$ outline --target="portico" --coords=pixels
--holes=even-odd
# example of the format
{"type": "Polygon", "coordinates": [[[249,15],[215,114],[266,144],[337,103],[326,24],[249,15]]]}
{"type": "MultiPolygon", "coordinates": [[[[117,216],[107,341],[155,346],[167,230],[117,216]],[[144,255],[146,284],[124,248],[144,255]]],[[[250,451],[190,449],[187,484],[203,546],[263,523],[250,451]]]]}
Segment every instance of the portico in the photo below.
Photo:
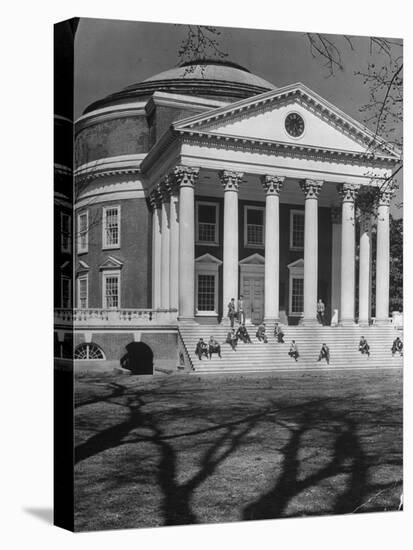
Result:
{"type": "Polygon", "coordinates": [[[337,309],[339,325],[368,324],[371,320],[371,225],[377,224],[376,322],[387,323],[389,316],[389,214],[392,167],[397,158],[385,149],[373,157],[365,153],[368,131],[300,84],[283,91],[273,91],[175,123],[148,155],[142,164],[153,216],[152,260],[153,307],[167,308],[178,307],[178,322],[226,322],[227,305],[231,299],[244,295],[248,320],[252,322],[298,322],[304,325],[316,324],[317,300],[321,297],[328,307],[330,321],[337,309]],[[377,216],[357,216],[356,203],[357,193],[367,187],[375,187],[379,197],[377,216]],[[277,125],[288,112],[298,113],[304,120],[306,131],[300,140],[286,134],[283,124],[277,125]],[[359,308],[356,312],[356,245],[360,249],[358,295],[359,308]],[[360,222],[360,242],[356,243],[356,226],[360,222]]]}

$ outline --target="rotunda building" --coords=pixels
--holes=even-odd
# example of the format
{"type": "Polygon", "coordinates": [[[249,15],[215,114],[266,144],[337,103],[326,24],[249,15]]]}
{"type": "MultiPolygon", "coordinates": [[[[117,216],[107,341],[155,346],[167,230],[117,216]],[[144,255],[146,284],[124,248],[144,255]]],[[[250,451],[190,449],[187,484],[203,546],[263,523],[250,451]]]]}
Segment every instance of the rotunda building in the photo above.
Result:
{"type": "Polygon", "coordinates": [[[379,200],[381,211],[377,227],[378,264],[381,269],[376,296],[371,297],[371,224],[366,218],[362,224],[363,250],[356,286],[355,229],[354,207],[357,194],[372,186],[378,189],[390,176],[399,156],[384,143],[378,143],[375,157],[365,153],[374,136],[363,126],[301,83],[279,88],[237,64],[225,61],[203,60],[173,68],[91,103],[75,124],[75,340],[79,360],[89,360],[89,349],[101,354],[100,359],[118,365],[126,346],[132,341],[143,342],[153,350],[156,365],[193,367],[194,339],[202,332],[219,334],[231,322],[226,313],[232,297],[248,327],[265,322],[272,332],[274,324],[317,326],[317,304],[321,298],[327,325],[369,325],[374,307],[377,324],[388,322],[388,211],[391,192],[381,193],[379,200]]]}

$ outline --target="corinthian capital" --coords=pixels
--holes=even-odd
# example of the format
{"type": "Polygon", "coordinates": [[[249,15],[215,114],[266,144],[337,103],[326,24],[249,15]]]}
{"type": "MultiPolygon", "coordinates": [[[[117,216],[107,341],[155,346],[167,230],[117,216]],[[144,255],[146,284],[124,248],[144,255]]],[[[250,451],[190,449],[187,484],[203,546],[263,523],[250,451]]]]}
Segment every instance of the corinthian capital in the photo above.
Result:
{"type": "Polygon", "coordinates": [[[163,202],[168,202],[170,199],[171,191],[172,193],[171,179],[169,176],[165,176],[158,185],[158,191],[159,193],[162,198],[163,202]]]}
{"type": "Polygon", "coordinates": [[[199,175],[199,168],[195,168],[181,165],[174,167],[173,176],[175,184],[180,187],[194,187],[196,183],[197,179],[199,175]]]}
{"type": "Polygon", "coordinates": [[[319,195],[321,189],[323,185],[323,181],[319,180],[305,179],[307,180],[301,180],[300,182],[300,186],[305,195],[306,200],[307,199],[309,198],[313,198],[317,199],[319,195]]]}
{"type": "Polygon", "coordinates": [[[393,181],[389,181],[381,185],[378,191],[378,206],[390,206],[390,203],[395,191],[395,186],[393,181]]]}
{"type": "Polygon", "coordinates": [[[239,172],[229,171],[223,171],[219,173],[220,179],[225,191],[238,191],[239,185],[242,181],[243,173],[239,172]]]}
{"type": "Polygon", "coordinates": [[[267,195],[275,195],[279,196],[282,189],[285,178],[278,176],[266,175],[261,177],[261,181],[267,195]]]}
{"type": "Polygon", "coordinates": [[[355,184],[342,183],[337,185],[337,190],[339,194],[342,199],[342,202],[350,202],[354,203],[356,197],[359,190],[360,186],[355,184]]]}
{"type": "Polygon", "coordinates": [[[154,210],[158,208],[161,208],[162,200],[162,196],[159,190],[159,186],[156,186],[151,192],[148,197],[148,201],[150,206],[152,210],[154,210]]]}

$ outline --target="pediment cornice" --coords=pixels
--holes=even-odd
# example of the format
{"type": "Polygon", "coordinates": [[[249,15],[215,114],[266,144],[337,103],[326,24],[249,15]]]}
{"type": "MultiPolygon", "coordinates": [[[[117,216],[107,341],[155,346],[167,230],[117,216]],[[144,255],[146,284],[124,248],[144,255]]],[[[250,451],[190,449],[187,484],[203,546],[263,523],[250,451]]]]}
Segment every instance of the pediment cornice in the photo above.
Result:
{"type": "Polygon", "coordinates": [[[375,143],[374,150],[400,161],[400,151],[392,148],[383,140],[377,137],[366,127],[324,99],[301,83],[297,83],[250,98],[194,116],[184,119],[173,124],[173,128],[178,131],[187,130],[209,132],[213,133],[214,129],[225,123],[251,116],[251,111],[259,113],[283,104],[294,101],[298,102],[343,133],[351,137],[361,144],[365,145],[367,150],[372,150],[371,143],[375,143]]]}

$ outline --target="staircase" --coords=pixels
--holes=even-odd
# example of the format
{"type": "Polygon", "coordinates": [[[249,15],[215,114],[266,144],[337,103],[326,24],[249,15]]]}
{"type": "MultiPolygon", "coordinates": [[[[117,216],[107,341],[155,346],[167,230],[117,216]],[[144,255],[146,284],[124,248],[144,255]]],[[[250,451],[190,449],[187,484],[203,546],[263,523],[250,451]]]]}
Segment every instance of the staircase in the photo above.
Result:
{"type": "Polygon", "coordinates": [[[330,368],[351,369],[394,367],[402,367],[403,359],[398,353],[393,357],[390,350],[394,339],[399,335],[403,341],[402,333],[391,326],[350,327],[294,326],[283,326],[285,344],[278,344],[273,335],[273,326],[267,326],[268,344],[260,343],[255,336],[256,330],[255,325],[246,325],[253,344],[244,344],[239,341],[235,353],[225,341],[229,328],[221,325],[188,325],[180,325],[179,330],[196,374],[271,372],[279,370],[293,370],[330,368]],[[200,361],[195,354],[196,345],[200,337],[207,342],[212,334],[221,345],[222,360],[214,353],[211,360],[204,358],[200,361]],[[317,362],[320,349],[324,341],[330,349],[330,366],[324,360],[317,362]],[[361,335],[365,337],[370,347],[370,358],[358,352],[358,345],[361,335]],[[292,338],[296,341],[300,355],[297,363],[287,355],[292,338]]]}

